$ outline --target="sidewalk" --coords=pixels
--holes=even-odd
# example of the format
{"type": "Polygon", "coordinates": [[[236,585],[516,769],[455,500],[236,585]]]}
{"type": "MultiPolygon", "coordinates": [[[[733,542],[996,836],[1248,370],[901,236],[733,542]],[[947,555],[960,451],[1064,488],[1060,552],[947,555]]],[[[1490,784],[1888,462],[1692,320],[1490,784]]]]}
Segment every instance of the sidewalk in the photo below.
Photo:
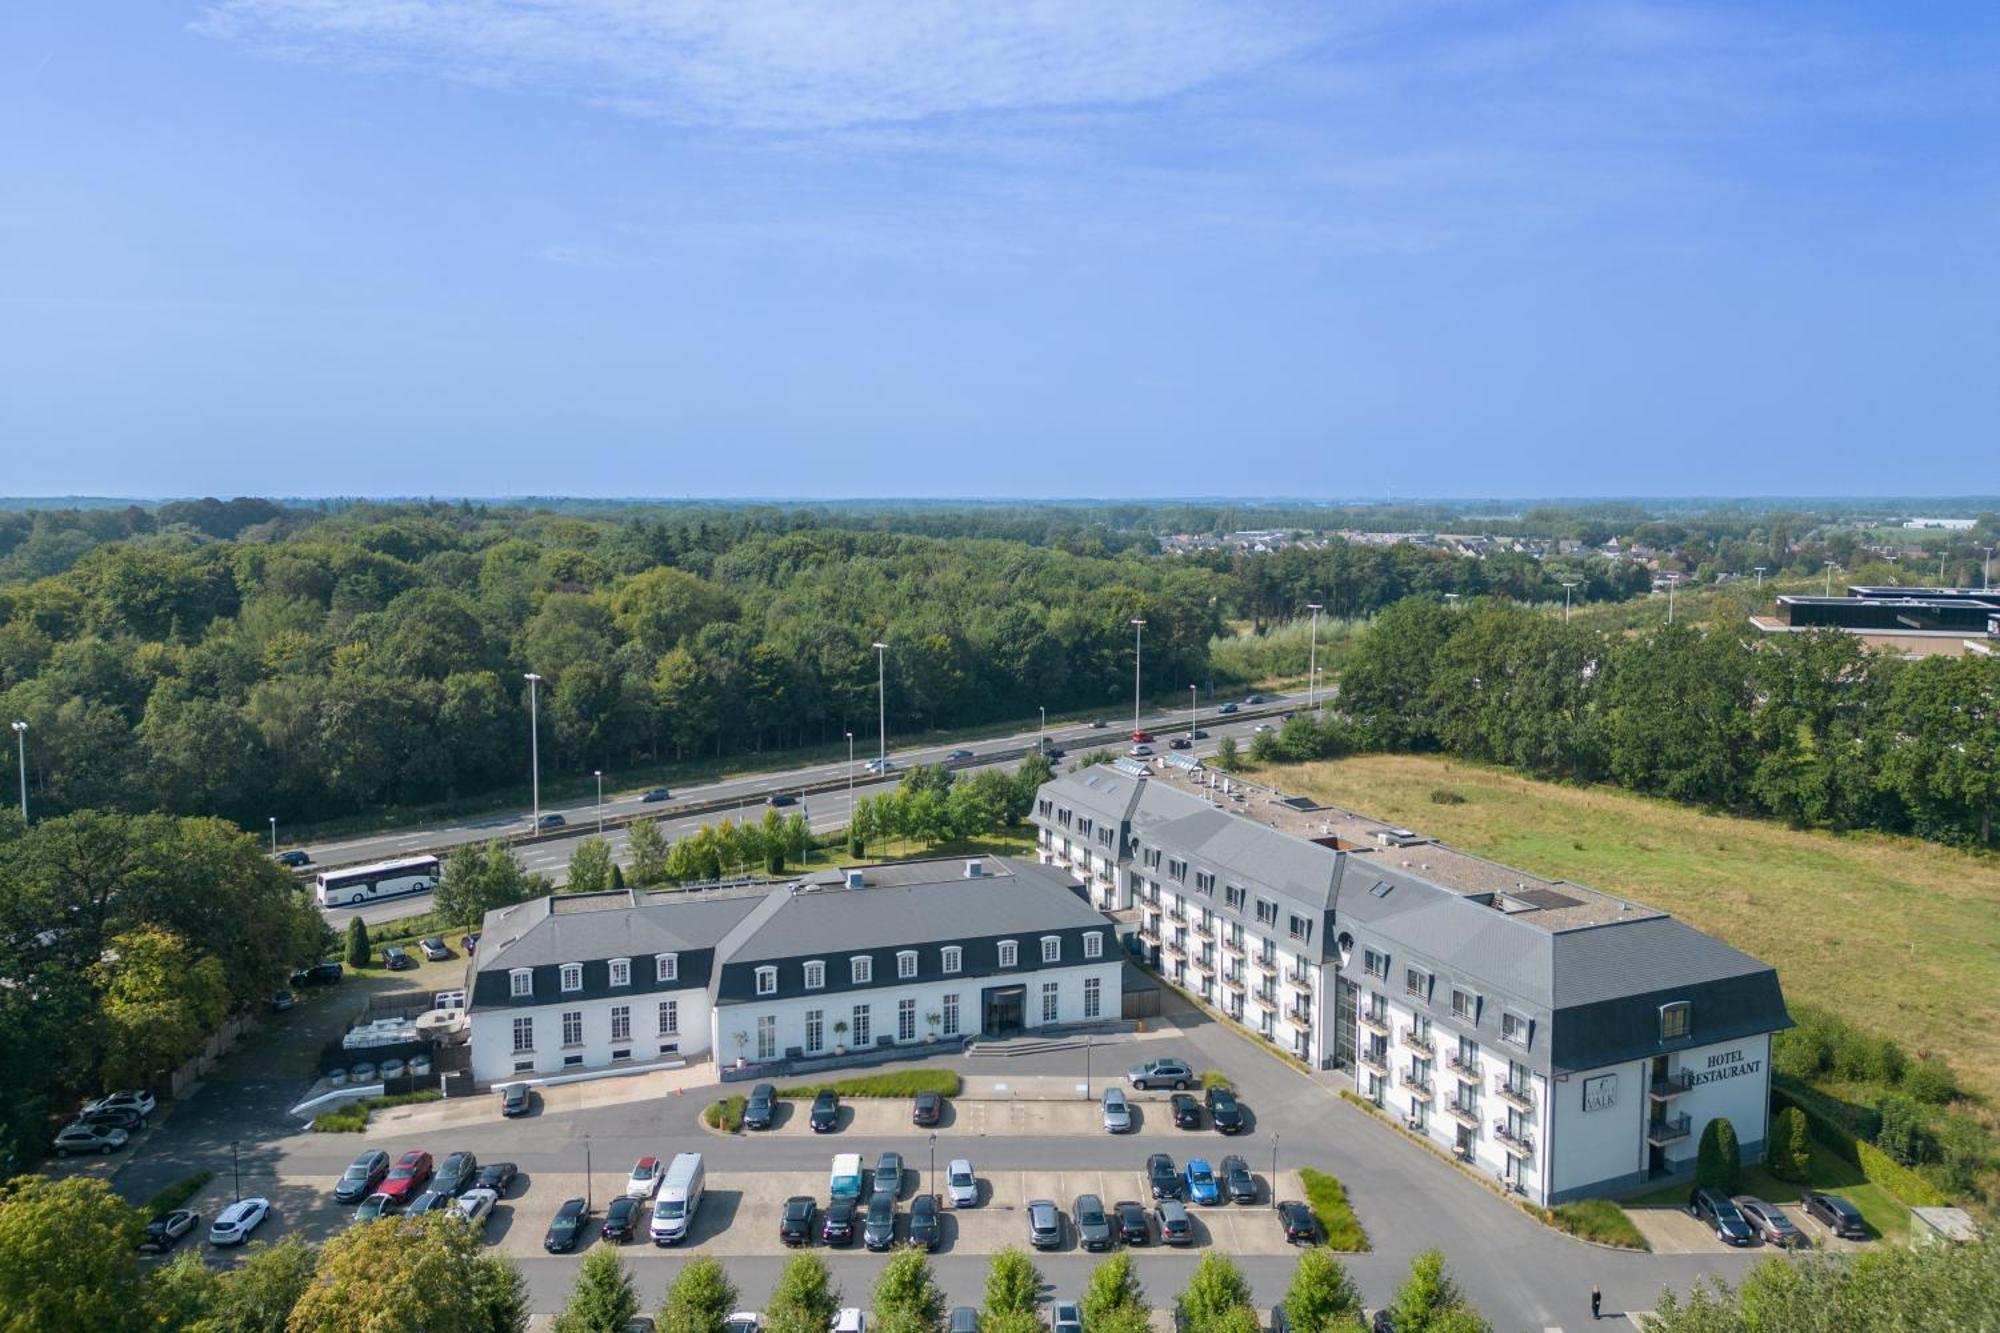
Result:
{"type": "MultiPolygon", "coordinates": [[[[716,1083],[715,1065],[705,1060],[677,1070],[660,1070],[634,1075],[603,1078],[536,1089],[541,1114],[572,1112],[606,1106],[682,1097],[691,1089],[708,1089],[716,1083]]],[[[410,1132],[500,1119],[498,1094],[481,1093],[387,1109],[372,1114],[365,1134],[401,1134],[410,1132]]]]}

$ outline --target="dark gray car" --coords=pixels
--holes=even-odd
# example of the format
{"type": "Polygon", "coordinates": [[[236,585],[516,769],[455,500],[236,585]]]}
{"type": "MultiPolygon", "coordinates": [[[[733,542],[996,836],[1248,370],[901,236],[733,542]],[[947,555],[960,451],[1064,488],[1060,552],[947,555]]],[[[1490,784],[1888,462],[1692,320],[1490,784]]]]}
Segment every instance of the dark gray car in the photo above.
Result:
{"type": "Polygon", "coordinates": [[[363,1153],[348,1167],[334,1187],[334,1199],[340,1203],[358,1203],[374,1192],[377,1185],[386,1175],[390,1165],[389,1155],[383,1150],[373,1150],[363,1153]]]}
{"type": "Polygon", "coordinates": [[[1088,1251],[1110,1250],[1113,1244],[1113,1228],[1100,1198],[1092,1193],[1077,1196],[1073,1205],[1073,1215],[1079,1246],[1088,1251]]]}
{"type": "Polygon", "coordinates": [[[900,1152],[889,1151],[881,1154],[874,1171],[872,1188],[875,1193],[885,1193],[892,1199],[898,1198],[901,1192],[904,1164],[900,1152]]]}
{"type": "Polygon", "coordinates": [[[776,1094],[774,1086],[769,1083],[759,1083],[752,1088],[746,1100],[743,1118],[744,1128],[762,1131],[771,1127],[775,1116],[776,1094]]]}
{"type": "Polygon", "coordinates": [[[863,1230],[864,1246],[871,1251],[882,1251],[888,1249],[895,1241],[896,1199],[894,1194],[878,1191],[869,1199],[863,1230]]]}

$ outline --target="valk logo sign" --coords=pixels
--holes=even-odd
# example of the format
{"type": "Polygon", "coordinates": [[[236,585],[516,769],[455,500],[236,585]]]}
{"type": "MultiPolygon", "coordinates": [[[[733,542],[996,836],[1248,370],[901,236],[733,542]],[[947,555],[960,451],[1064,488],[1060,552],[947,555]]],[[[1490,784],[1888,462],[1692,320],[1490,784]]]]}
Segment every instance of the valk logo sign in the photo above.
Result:
{"type": "Polygon", "coordinates": [[[1707,1058],[1705,1066],[1693,1072],[1692,1085],[1697,1086],[1737,1077],[1756,1074],[1761,1068],[1762,1060],[1746,1060],[1741,1049],[1711,1055],[1707,1058]]]}
{"type": "Polygon", "coordinates": [[[1617,1103],[1617,1074],[1608,1074],[1583,1080],[1582,1099],[1582,1111],[1589,1112],[1611,1109],[1617,1103]]]}

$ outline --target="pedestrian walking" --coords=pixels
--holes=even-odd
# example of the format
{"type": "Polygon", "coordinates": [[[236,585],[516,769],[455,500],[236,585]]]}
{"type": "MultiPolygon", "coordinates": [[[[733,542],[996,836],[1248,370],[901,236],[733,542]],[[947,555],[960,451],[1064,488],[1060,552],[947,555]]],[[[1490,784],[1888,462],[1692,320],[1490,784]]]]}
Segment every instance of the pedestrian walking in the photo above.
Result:
{"type": "Polygon", "coordinates": [[[1593,1320],[1601,1320],[1601,1291],[1597,1285],[1593,1284],[1590,1301],[1593,1320]]]}

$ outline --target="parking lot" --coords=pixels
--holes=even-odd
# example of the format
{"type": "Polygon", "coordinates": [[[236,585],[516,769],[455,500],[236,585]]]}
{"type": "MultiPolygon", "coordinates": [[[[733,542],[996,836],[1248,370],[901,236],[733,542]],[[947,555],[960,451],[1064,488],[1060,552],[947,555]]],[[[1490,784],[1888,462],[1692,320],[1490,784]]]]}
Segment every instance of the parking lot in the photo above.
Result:
{"type": "MultiPolygon", "coordinates": [[[[1770,1253],[1773,1247],[1761,1243],[1746,1247],[1732,1247],[1718,1237],[1713,1228],[1681,1207],[1657,1206],[1630,1206],[1626,1211],[1655,1254],[1770,1253]]],[[[1844,1239],[1837,1237],[1821,1222],[1810,1216],[1797,1203],[1780,1204],[1784,1213],[1811,1243],[1812,1248],[1832,1253],[1847,1253],[1865,1250],[1877,1245],[1877,1241],[1844,1239]]]]}

